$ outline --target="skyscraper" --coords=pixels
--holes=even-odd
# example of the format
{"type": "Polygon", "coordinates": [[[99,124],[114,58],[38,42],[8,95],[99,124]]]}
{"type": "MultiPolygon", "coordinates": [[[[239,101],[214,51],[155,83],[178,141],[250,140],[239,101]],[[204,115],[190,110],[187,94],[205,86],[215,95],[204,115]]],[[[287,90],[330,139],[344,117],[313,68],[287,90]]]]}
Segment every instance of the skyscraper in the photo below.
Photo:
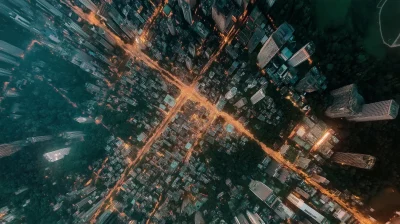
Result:
{"type": "Polygon", "coordinates": [[[185,2],[189,4],[191,9],[193,9],[196,5],[196,0],[179,0],[178,2],[180,6],[183,2],[185,2]]]}
{"type": "Polygon", "coordinates": [[[295,196],[294,194],[290,193],[287,197],[288,200],[297,207],[312,218],[318,223],[328,223],[326,218],[318,212],[308,205],[301,199],[295,196]]]}
{"type": "Polygon", "coordinates": [[[376,159],[376,158],[370,155],[360,154],[355,153],[351,153],[335,152],[331,158],[333,162],[338,163],[342,165],[346,165],[365,169],[370,169],[374,166],[376,159]]]}
{"type": "Polygon", "coordinates": [[[23,55],[24,51],[21,49],[4,41],[0,40],[0,51],[4,52],[15,57],[21,57],[23,55]]]}
{"type": "Polygon", "coordinates": [[[228,4],[225,0],[221,0],[219,1],[215,1],[214,5],[212,7],[212,17],[215,22],[218,29],[221,33],[224,33],[228,28],[231,25],[232,21],[231,12],[229,8],[229,2],[228,4]]]}
{"type": "MultiPolygon", "coordinates": [[[[251,12],[247,20],[245,25],[238,34],[238,39],[244,46],[248,45],[249,52],[254,46],[255,48],[258,44],[258,42],[256,46],[254,43],[250,44],[249,42],[252,37],[253,37],[257,27],[258,28],[268,23],[265,17],[262,12],[261,12],[257,6],[255,6],[251,12]],[[250,47],[251,44],[251,49],[250,47]]],[[[255,36],[258,37],[258,35],[255,36]]]]}
{"type": "Polygon", "coordinates": [[[9,70],[4,69],[0,68],[0,76],[11,76],[12,74],[13,73],[9,70]]]}
{"type": "Polygon", "coordinates": [[[303,92],[310,93],[319,90],[323,90],[327,87],[325,83],[326,78],[324,75],[320,74],[319,70],[314,66],[310,70],[305,76],[304,78],[299,81],[295,88],[298,92],[303,93],[303,92]]]}
{"type": "Polygon", "coordinates": [[[251,181],[249,185],[249,189],[262,201],[267,203],[267,201],[273,201],[272,197],[273,198],[275,198],[275,195],[273,194],[273,190],[261,182],[260,181],[252,180],[251,181]]]}
{"type": "Polygon", "coordinates": [[[360,113],[354,116],[349,117],[345,118],[350,121],[361,122],[371,121],[388,120],[395,119],[397,116],[399,109],[399,105],[393,100],[385,100],[387,101],[382,101],[363,105],[360,113]]]}
{"type": "Polygon", "coordinates": [[[257,27],[254,33],[250,39],[247,46],[248,48],[249,53],[252,53],[256,48],[262,39],[265,35],[265,33],[263,29],[257,27]]]}
{"type": "Polygon", "coordinates": [[[311,41],[294,54],[288,61],[288,64],[293,67],[295,67],[297,66],[309,58],[315,51],[315,46],[313,42],[311,41]]]}
{"type": "Polygon", "coordinates": [[[278,28],[268,39],[263,46],[260,51],[257,57],[258,65],[260,68],[264,68],[268,63],[278,52],[281,47],[292,37],[294,30],[292,26],[285,22],[281,25],[278,28]]]}
{"type": "Polygon", "coordinates": [[[46,136],[40,136],[32,137],[28,137],[25,142],[27,143],[25,144],[33,144],[38,142],[42,142],[51,140],[53,137],[50,135],[46,136]]]}
{"type": "Polygon", "coordinates": [[[244,215],[245,214],[240,213],[242,214],[240,214],[236,216],[235,215],[234,221],[235,219],[235,224],[250,224],[244,215]]]}
{"type": "Polygon", "coordinates": [[[49,3],[45,0],[36,0],[36,5],[43,10],[49,12],[54,15],[58,17],[62,17],[63,15],[60,11],[51,4],[49,3]]]}
{"type": "Polygon", "coordinates": [[[0,147],[0,158],[6,157],[11,155],[21,150],[23,145],[24,145],[24,141],[18,141],[7,144],[1,144],[0,147]]]}
{"type": "Polygon", "coordinates": [[[108,210],[107,210],[103,212],[101,216],[97,219],[96,223],[101,224],[107,223],[106,222],[112,214],[112,211],[108,210]]]}
{"type": "Polygon", "coordinates": [[[50,162],[54,162],[64,158],[65,156],[69,154],[71,148],[65,148],[61,149],[46,153],[43,156],[50,162]]]}
{"type": "Polygon", "coordinates": [[[8,55],[4,54],[0,52],[0,61],[4,62],[17,66],[19,65],[19,62],[16,61],[16,59],[8,55]]]}
{"type": "Polygon", "coordinates": [[[257,103],[264,98],[265,98],[266,94],[265,96],[264,88],[262,88],[256,92],[251,98],[250,101],[251,101],[253,105],[257,103]]]}
{"type": "Polygon", "coordinates": [[[249,0],[235,0],[236,4],[243,9],[246,9],[249,2],[249,0]]]}
{"type": "Polygon", "coordinates": [[[225,106],[227,102],[225,98],[222,96],[221,95],[218,101],[217,100],[216,106],[218,111],[222,111],[222,110],[225,106]]]}
{"type": "Polygon", "coordinates": [[[326,109],[325,114],[329,117],[333,118],[346,117],[353,116],[360,112],[362,106],[364,102],[363,98],[358,92],[357,86],[353,84],[348,85],[335,90],[331,91],[331,96],[333,96],[334,100],[333,104],[326,109]]]}
{"type": "Polygon", "coordinates": [[[234,87],[232,88],[225,94],[225,98],[228,100],[232,99],[236,94],[237,93],[237,89],[238,88],[234,87]]]}
{"type": "Polygon", "coordinates": [[[65,26],[71,31],[77,33],[82,37],[86,39],[88,39],[90,36],[82,29],[83,28],[71,20],[66,22],[65,21],[65,26]]]}
{"type": "Polygon", "coordinates": [[[168,29],[171,34],[171,35],[175,36],[176,34],[176,30],[174,26],[173,21],[171,18],[168,18],[167,21],[167,25],[168,29]]]}
{"type": "Polygon", "coordinates": [[[267,4],[269,7],[270,8],[273,6],[276,0],[266,0],[267,4]]]}
{"type": "Polygon", "coordinates": [[[257,213],[253,213],[247,210],[246,213],[247,216],[249,221],[250,221],[251,224],[265,224],[263,220],[261,218],[257,213]]]}
{"type": "Polygon", "coordinates": [[[111,35],[103,29],[99,27],[98,30],[98,34],[99,34],[111,44],[112,44],[114,47],[117,43],[113,36],[111,35]]]}
{"type": "Polygon", "coordinates": [[[184,18],[189,24],[192,24],[193,20],[192,19],[191,9],[190,4],[185,1],[182,1],[181,3],[181,7],[183,12],[184,18]]]}
{"type": "Polygon", "coordinates": [[[77,0],[87,8],[93,12],[96,13],[98,11],[98,7],[90,0],[77,0]]]}

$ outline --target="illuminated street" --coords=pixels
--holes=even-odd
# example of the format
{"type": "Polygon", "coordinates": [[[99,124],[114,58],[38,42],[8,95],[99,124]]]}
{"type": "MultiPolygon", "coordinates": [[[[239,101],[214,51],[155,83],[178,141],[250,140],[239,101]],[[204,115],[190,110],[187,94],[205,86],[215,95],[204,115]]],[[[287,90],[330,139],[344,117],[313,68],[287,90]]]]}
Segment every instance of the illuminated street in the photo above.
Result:
{"type": "MultiPolygon", "coordinates": [[[[297,168],[286,160],[277,152],[268,147],[263,143],[256,139],[254,135],[247,130],[242,124],[227,113],[218,111],[215,105],[210,102],[207,99],[196,92],[196,82],[189,86],[185,84],[169,72],[159,66],[157,62],[152,60],[135,45],[125,44],[120,38],[116,36],[98,21],[94,20],[94,17],[90,17],[81,11],[76,7],[71,8],[83,18],[93,25],[98,25],[114,36],[115,39],[122,48],[133,57],[144,62],[150,67],[159,71],[167,81],[177,86],[181,91],[181,96],[177,100],[177,104],[164,120],[163,122],[146,144],[141,150],[138,155],[126,169],[118,182],[110,191],[106,199],[110,199],[124,181],[127,174],[132,167],[140,161],[150,148],[153,143],[162,133],[183,104],[189,99],[196,101],[213,113],[223,118],[227,123],[231,124],[239,131],[257,142],[265,152],[267,154],[277,161],[305,178],[307,182],[345,208],[355,216],[360,222],[365,224],[372,223],[369,219],[355,209],[349,206],[336,196],[314,181],[309,178],[307,174],[297,168]]],[[[217,52],[215,52],[208,63],[203,68],[200,74],[204,74],[219,55],[226,45],[233,39],[239,30],[232,27],[227,36],[222,41],[221,45],[217,52]]],[[[247,11],[239,18],[239,24],[246,20],[247,16],[247,11]]],[[[96,220],[96,217],[103,211],[99,209],[93,218],[92,223],[96,220]]],[[[146,29],[143,33],[147,33],[146,29]]]]}
{"type": "MultiPolygon", "coordinates": [[[[174,76],[164,69],[161,68],[156,62],[152,60],[137,47],[133,45],[124,44],[118,37],[115,37],[118,44],[130,54],[131,56],[143,61],[150,67],[159,71],[163,75],[165,79],[178,87],[182,93],[182,98],[178,98],[177,102],[178,102],[173,111],[170,112],[158,129],[142,149],[139,153],[137,158],[135,158],[125,171],[121,178],[110,192],[106,199],[110,199],[124,181],[126,175],[132,167],[140,161],[150,148],[154,142],[162,133],[170,121],[187,99],[198,101],[200,103],[210,111],[216,114],[226,120],[226,122],[232,124],[239,132],[243,133],[258,143],[265,152],[277,161],[304,177],[308,182],[322,193],[328,196],[344,207],[356,217],[361,223],[372,223],[367,217],[365,217],[355,209],[349,206],[336,196],[331,194],[329,191],[314,181],[307,177],[307,174],[297,168],[285,160],[279,153],[274,151],[263,143],[257,140],[252,133],[249,132],[242,124],[227,113],[218,111],[214,104],[210,103],[207,99],[196,92],[195,88],[196,82],[191,86],[187,86],[174,76]]],[[[201,74],[203,74],[218,56],[226,44],[237,34],[238,30],[232,28],[227,36],[223,41],[219,49],[202,70],[201,74]]],[[[95,25],[100,23],[88,19],[89,22],[95,25]]],[[[92,219],[93,223],[99,213],[100,215],[101,209],[96,213],[97,215],[92,219]]],[[[240,19],[245,21],[246,14],[240,19]]]]}
{"type": "MultiPolygon", "coordinates": [[[[397,155],[392,149],[399,143],[395,138],[399,125],[397,118],[399,110],[398,95],[399,83],[392,70],[399,60],[388,53],[394,44],[384,42],[379,52],[372,52],[370,35],[388,35],[383,32],[389,0],[364,7],[361,14],[349,10],[354,4],[340,5],[337,9],[312,1],[236,0],[5,0],[0,3],[0,86],[0,106],[2,133],[0,141],[0,169],[4,177],[0,187],[0,223],[89,223],[96,224],[119,223],[221,223],[254,224],[269,223],[370,224],[391,223],[399,217],[399,205],[387,208],[391,202],[385,199],[399,194],[397,155]],[[366,14],[379,16],[380,33],[371,30],[366,14]],[[349,12],[342,19],[336,18],[337,11],[349,12]]],[[[397,42],[400,36],[395,32],[386,37],[388,42],[397,42]]]]}

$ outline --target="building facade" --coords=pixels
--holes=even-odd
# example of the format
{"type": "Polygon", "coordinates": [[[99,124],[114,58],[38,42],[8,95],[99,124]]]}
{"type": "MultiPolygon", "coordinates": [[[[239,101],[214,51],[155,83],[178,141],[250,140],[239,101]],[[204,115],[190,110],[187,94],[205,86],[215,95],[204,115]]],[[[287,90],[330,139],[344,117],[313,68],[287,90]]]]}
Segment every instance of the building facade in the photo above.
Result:
{"type": "Polygon", "coordinates": [[[263,46],[260,51],[257,57],[258,66],[263,69],[269,62],[279,51],[282,46],[292,37],[294,30],[292,26],[285,22],[281,25],[278,28],[268,39],[263,46]]]}
{"type": "Polygon", "coordinates": [[[363,105],[360,113],[354,116],[346,118],[346,119],[350,121],[361,122],[372,121],[387,120],[391,120],[396,118],[398,114],[399,108],[399,106],[396,101],[392,100],[388,100],[386,101],[382,101],[374,103],[368,104],[363,105]]]}
{"type": "Polygon", "coordinates": [[[324,75],[320,74],[319,70],[315,66],[310,69],[310,70],[305,76],[305,77],[301,79],[295,87],[296,90],[301,93],[311,93],[320,90],[325,90],[327,87],[326,82],[326,78],[324,75]]]}
{"type": "Polygon", "coordinates": [[[370,155],[353,153],[351,153],[335,152],[331,158],[333,162],[338,163],[342,165],[346,165],[364,169],[370,169],[374,166],[376,159],[376,158],[370,155]]]}
{"type": "Polygon", "coordinates": [[[354,83],[349,85],[345,86],[335,90],[331,91],[330,95],[334,98],[332,104],[325,112],[326,115],[331,118],[349,117],[355,115],[361,111],[361,108],[364,103],[363,97],[358,93],[358,88],[354,83]]]}
{"type": "Polygon", "coordinates": [[[265,98],[265,96],[266,96],[263,88],[262,88],[256,92],[251,98],[250,101],[251,101],[253,105],[257,103],[261,100],[265,98]]]}
{"type": "Polygon", "coordinates": [[[311,56],[315,51],[315,46],[313,42],[311,41],[294,54],[288,61],[288,64],[293,67],[295,67],[311,57],[311,56]]]}

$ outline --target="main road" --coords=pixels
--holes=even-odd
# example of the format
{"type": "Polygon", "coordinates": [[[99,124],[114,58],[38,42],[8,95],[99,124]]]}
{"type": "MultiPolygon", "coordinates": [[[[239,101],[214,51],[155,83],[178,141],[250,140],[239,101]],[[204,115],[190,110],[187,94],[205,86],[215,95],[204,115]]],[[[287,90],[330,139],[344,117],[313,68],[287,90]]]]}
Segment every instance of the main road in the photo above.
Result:
{"type": "MultiPolygon", "coordinates": [[[[370,224],[375,223],[355,208],[347,204],[338,197],[310,178],[309,175],[302,171],[286,160],[277,152],[273,150],[265,144],[257,139],[250,131],[245,128],[243,124],[230,115],[217,109],[216,106],[203,96],[196,91],[197,81],[190,85],[187,85],[180,80],[175,76],[160,66],[146,54],[142,52],[138,44],[126,44],[116,35],[109,30],[108,27],[98,20],[96,18],[93,14],[86,14],[79,8],[67,2],[67,5],[81,17],[91,24],[102,28],[112,36],[113,36],[119,46],[137,60],[141,60],[150,67],[160,72],[160,73],[166,80],[179,88],[181,93],[177,100],[177,104],[168,114],[152,136],[147,142],[144,147],[140,150],[136,159],[129,164],[121,176],[120,180],[116,184],[109,192],[106,199],[111,199],[114,194],[120,187],[125,180],[128,173],[132,167],[138,163],[149,150],[153,144],[163,132],[172,119],[180,110],[180,109],[188,99],[196,101],[209,110],[211,114],[214,114],[221,117],[234,126],[238,132],[240,132],[257,142],[264,152],[282,165],[297,173],[305,179],[307,183],[311,185],[322,193],[330,198],[354,216],[361,224],[370,224]]],[[[222,49],[237,32],[237,30],[231,30],[228,35],[228,39],[223,40],[223,43],[213,59],[218,56],[222,49]]],[[[212,62],[209,62],[202,70],[202,72],[206,71],[212,62]]],[[[102,209],[99,209],[92,220],[93,223],[102,209]]],[[[244,20],[241,17],[241,24],[244,20]]],[[[149,31],[143,31],[147,33],[149,31]]]]}

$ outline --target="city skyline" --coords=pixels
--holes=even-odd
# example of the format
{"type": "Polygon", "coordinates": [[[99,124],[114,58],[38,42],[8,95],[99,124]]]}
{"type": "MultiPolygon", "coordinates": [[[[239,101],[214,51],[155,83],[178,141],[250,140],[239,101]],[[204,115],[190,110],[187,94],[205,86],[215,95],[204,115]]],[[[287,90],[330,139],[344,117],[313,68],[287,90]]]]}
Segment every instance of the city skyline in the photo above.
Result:
{"type": "MultiPolygon", "coordinates": [[[[0,157],[7,157],[21,150],[23,146],[50,140],[66,145],[75,146],[93,140],[91,129],[105,130],[110,137],[100,139],[107,142],[105,149],[107,157],[89,166],[93,174],[80,190],[76,188],[63,196],[72,200],[80,199],[74,204],[71,216],[76,222],[105,223],[112,219],[133,221],[133,212],[143,213],[147,222],[160,222],[175,210],[188,217],[193,215],[201,222],[225,218],[216,207],[215,212],[200,211],[214,200],[208,194],[209,183],[225,182],[226,191],[216,193],[216,205],[228,200],[232,214],[229,221],[259,223],[270,220],[313,220],[319,223],[329,223],[331,218],[350,223],[376,223],[375,219],[358,206],[359,200],[342,197],[325,176],[323,165],[335,163],[371,170],[377,159],[371,155],[351,154],[335,149],[340,135],[313,114],[304,94],[326,90],[326,78],[315,65],[304,72],[294,67],[311,58],[317,49],[311,40],[296,52],[294,27],[285,22],[277,28],[270,17],[257,21],[269,21],[270,25],[250,20],[262,17],[255,2],[236,1],[233,5],[225,1],[207,6],[206,1],[201,6],[208,19],[197,13],[200,3],[193,1],[146,3],[139,1],[132,5],[125,4],[119,5],[105,1],[63,1],[55,5],[46,0],[37,1],[35,6],[17,1],[24,9],[21,13],[9,2],[3,13],[19,13],[28,18],[31,7],[36,7],[44,15],[33,26],[23,27],[36,36],[25,51],[4,41],[0,40],[1,61],[17,68],[26,66],[25,58],[33,48],[46,48],[91,77],[81,83],[81,88],[89,94],[84,103],[72,96],[73,90],[64,87],[46,67],[52,67],[43,61],[35,61],[28,66],[33,74],[25,74],[25,81],[6,83],[3,90],[6,100],[18,99],[27,84],[42,83],[77,111],[71,120],[76,126],[89,127],[84,131],[58,130],[58,135],[27,138],[22,144],[8,143],[0,146],[0,157]],[[248,186],[237,180],[233,183],[230,178],[219,179],[216,168],[206,169],[215,158],[209,157],[216,142],[228,156],[242,151],[251,144],[264,154],[264,160],[257,164],[258,169],[252,174],[242,175],[243,182],[250,181],[248,186]],[[275,214],[268,219],[268,212],[252,211],[245,192],[249,189],[266,204],[265,210],[275,214]],[[237,54],[248,46],[257,54],[256,60],[238,58],[237,54]],[[253,176],[259,178],[262,172],[270,176],[262,181],[252,180],[253,176]],[[324,201],[318,210],[312,199],[324,201]],[[110,123],[110,117],[119,117],[119,123],[110,123]],[[307,216],[298,215],[293,206],[304,212],[307,216]],[[235,198],[247,201],[239,207],[235,198]],[[289,186],[285,194],[280,193],[282,186],[289,186]],[[274,137],[263,138],[269,130],[274,137]],[[243,34],[250,26],[250,35],[243,34]],[[202,31],[190,28],[185,27],[200,27],[202,31]],[[129,126],[134,133],[126,133],[129,126]]],[[[326,111],[326,117],[337,118],[345,117],[348,121],[368,121],[396,119],[399,105],[393,100],[365,104],[354,83],[332,91],[333,104],[326,111]]],[[[53,164],[60,164],[76,152],[75,147],[63,146],[56,150],[43,154],[44,158],[53,164]]],[[[16,209],[0,208],[8,220],[18,219],[16,209]]],[[[14,104],[11,117],[22,120],[24,113],[14,104]]],[[[64,198],[52,204],[54,212],[62,208],[64,198]]],[[[7,77],[14,74],[2,68],[2,74],[7,77]]],[[[267,1],[268,7],[272,7],[274,1],[267,1]]]]}

